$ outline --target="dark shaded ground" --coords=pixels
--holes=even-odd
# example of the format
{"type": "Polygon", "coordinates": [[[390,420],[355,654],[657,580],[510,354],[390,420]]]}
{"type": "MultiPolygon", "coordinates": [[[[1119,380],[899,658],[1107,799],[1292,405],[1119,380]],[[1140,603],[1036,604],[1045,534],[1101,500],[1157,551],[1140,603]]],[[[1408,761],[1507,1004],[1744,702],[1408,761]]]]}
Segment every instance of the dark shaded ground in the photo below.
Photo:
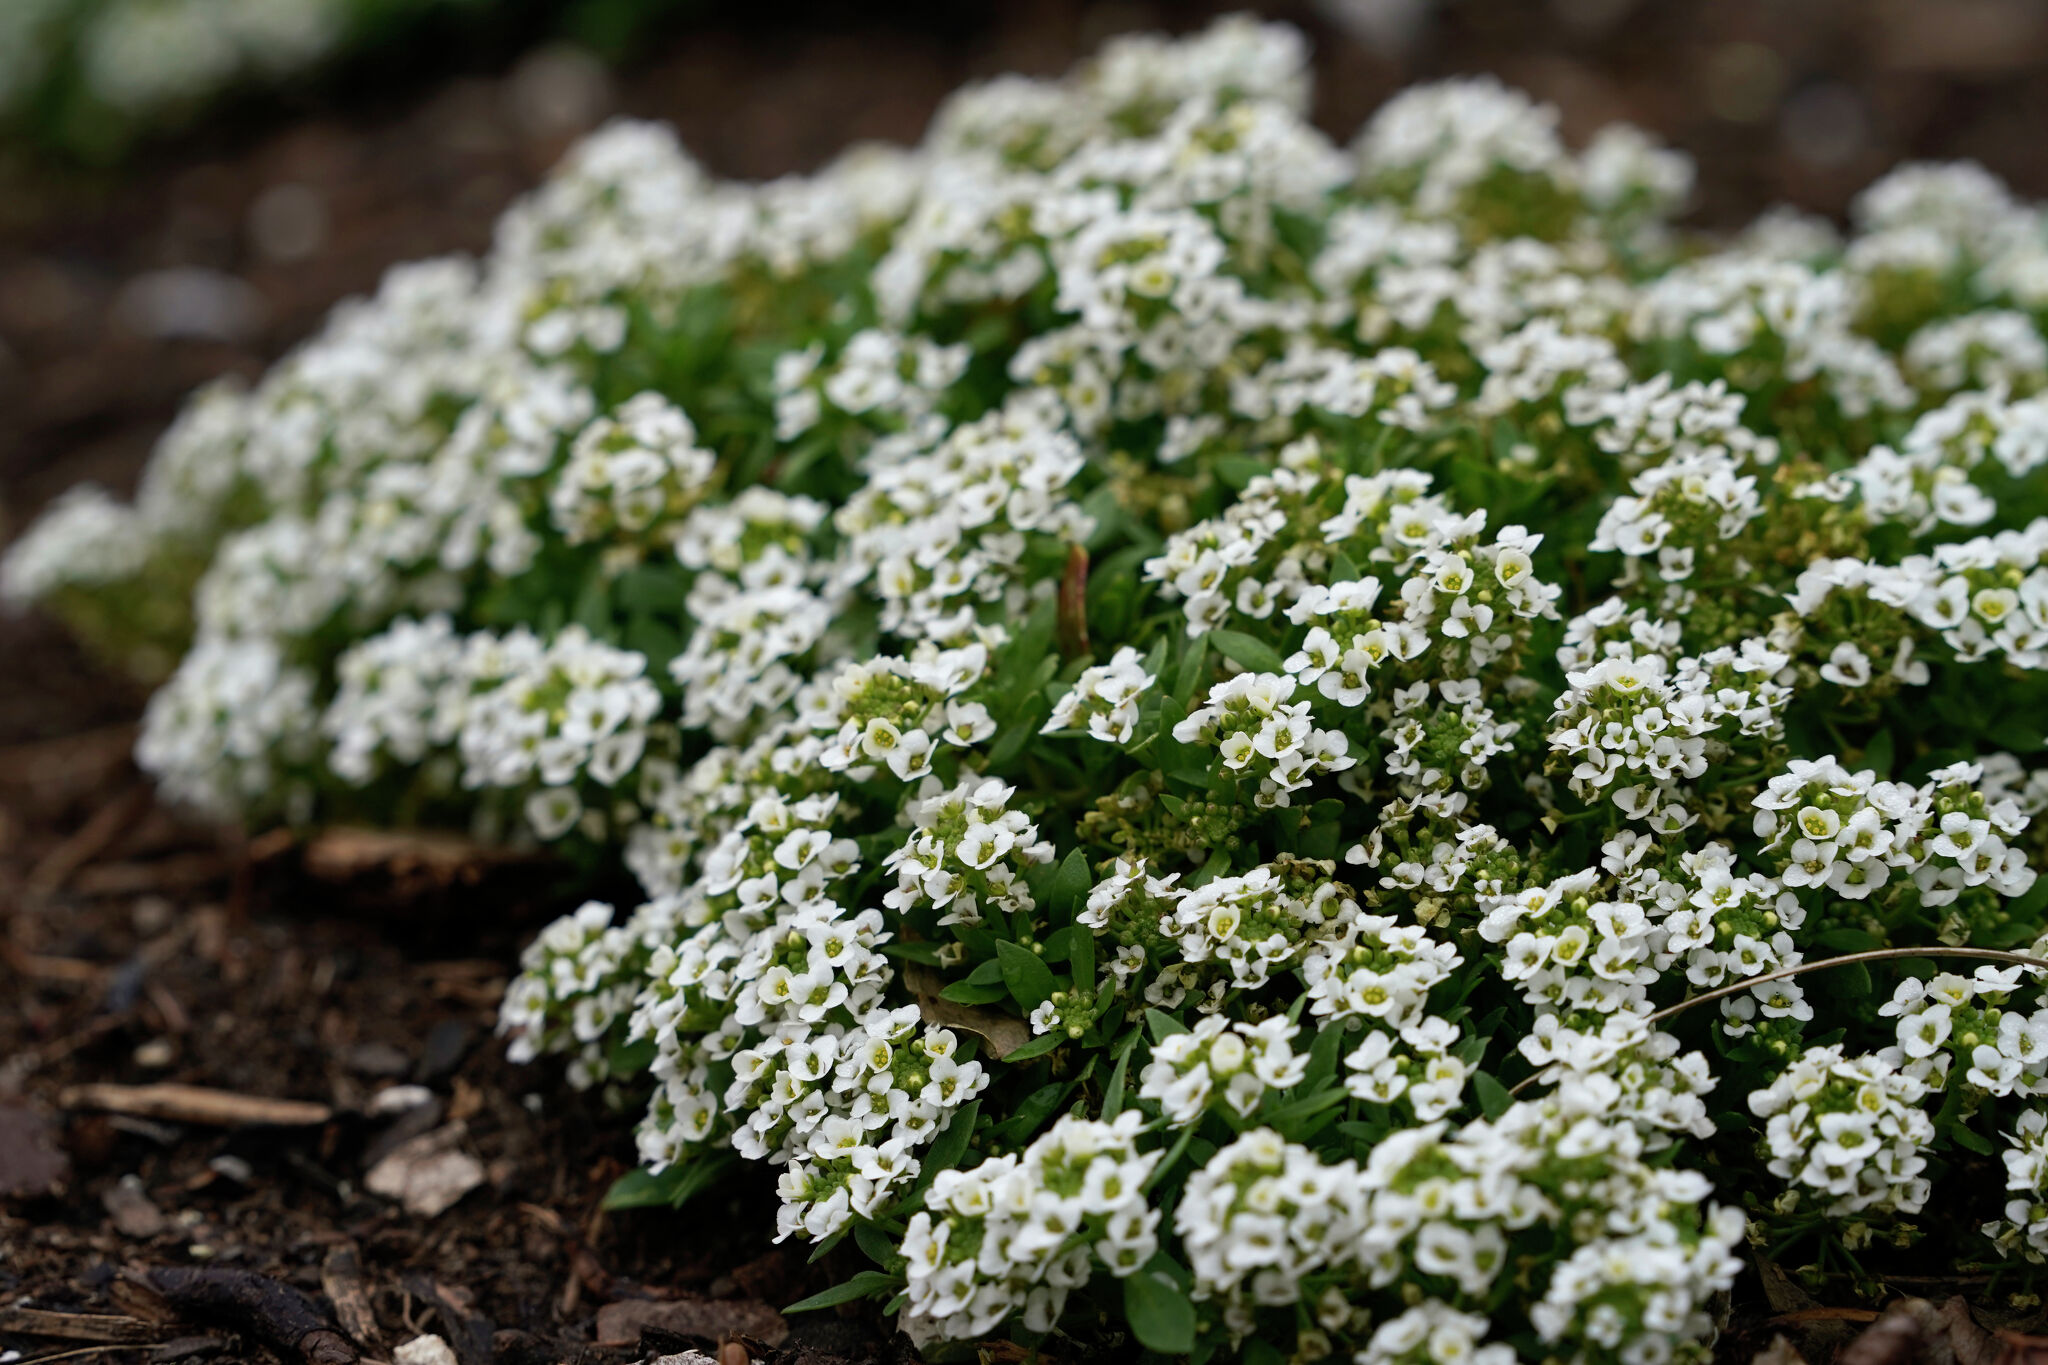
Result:
{"type": "MultiPolygon", "coordinates": [[[[701,1343],[735,1330],[774,1337],[766,1311],[844,1276],[769,1246],[769,1183],[738,1178],[677,1215],[598,1213],[602,1192],[631,1161],[626,1125],[543,1069],[510,1068],[489,1036],[496,996],[525,937],[567,898],[527,868],[451,884],[424,861],[304,851],[183,824],[156,808],[125,756],[142,695],[81,657],[51,625],[0,619],[0,1183],[44,1189],[0,1199],[0,1345],[40,1359],[94,1342],[16,1332],[19,1309],[143,1316],[154,1346],[107,1348],[90,1359],[269,1359],[251,1336],[150,1319],[162,1306],[132,1276],[159,1266],[245,1268],[318,1295],[330,1253],[354,1248],[380,1359],[418,1330],[440,1331],[476,1361],[626,1361],[694,1339],[623,1329],[605,1303],[657,1299],[701,1343]],[[94,1111],[71,1087],[170,1081],[328,1105],[327,1121],[294,1128],[211,1127],[94,1111]],[[411,1130],[432,1131],[481,1164],[483,1182],[448,1211],[427,1218],[363,1190],[367,1170],[411,1130]],[[422,1084],[429,1106],[400,1118],[370,1114],[379,1091],[422,1084]]],[[[431,85],[355,90],[325,113],[261,103],[114,176],[87,179],[15,168],[0,185],[0,539],[80,478],[126,488],[183,392],[220,372],[253,374],[394,261],[485,246],[493,217],[587,125],[615,110],[670,118],[713,170],[760,177],[812,166],[856,138],[914,139],[938,99],[966,78],[1002,70],[1053,71],[1122,28],[1197,24],[1206,8],[1040,1],[998,7],[793,6],[772,16],[679,27],[618,76],[558,55],[431,85]]],[[[1854,188],[1903,157],[1975,155],[2032,195],[2047,194],[2048,2],[2001,0],[1687,4],[1621,0],[1474,1],[1431,11],[1406,43],[1374,49],[1300,6],[1318,38],[1321,122],[1347,135],[1384,96],[1413,78],[1488,69],[1561,104],[1573,135],[1620,116],[1648,124],[1701,157],[1700,221],[1729,224],[1780,198],[1838,213],[1854,188]]],[[[1791,1329],[1818,1360],[1860,1327],[1777,1279],[1736,1303],[1727,1359],[1744,1358],[1791,1329]]],[[[795,1318],[796,1337],[754,1358],[811,1362],[888,1360],[900,1350],[864,1320],[827,1313],[795,1318]]],[[[1933,1296],[1972,1285],[1897,1285],[1933,1296]]]]}

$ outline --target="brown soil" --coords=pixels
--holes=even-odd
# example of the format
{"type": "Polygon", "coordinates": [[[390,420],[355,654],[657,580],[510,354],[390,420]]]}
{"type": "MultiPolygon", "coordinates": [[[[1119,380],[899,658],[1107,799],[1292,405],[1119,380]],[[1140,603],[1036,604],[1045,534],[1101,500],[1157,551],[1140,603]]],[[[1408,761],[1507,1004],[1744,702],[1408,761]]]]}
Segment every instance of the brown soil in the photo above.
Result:
{"type": "MultiPolygon", "coordinates": [[[[603,1191],[631,1163],[630,1124],[544,1067],[511,1067],[490,1034],[496,997],[526,936],[572,902],[571,889],[526,869],[443,877],[429,857],[313,877],[302,850],[184,823],[158,807],[125,757],[143,695],[83,657],[47,622],[0,622],[0,1355],[132,1360],[280,1358],[255,1329],[167,1316],[137,1278],[161,1266],[245,1269],[318,1297],[331,1252],[356,1250],[378,1358],[423,1329],[455,1342],[463,1362],[623,1361],[750,1332],[755,1359],[822,1364],[897,1358],[904,1347],[868,1318],[827,1312],[791,1318],[787,1343],[764,1312],[833,1282],[852,1267],[771,1246],[772,1183],[746,1172],[677,1214],[600,1213],[603,1191]],[[95,1111],[73,1086],[177,1082],[328,1106],[326,1121],[291,1128],[217,1127],[95,1111]],[[364,1190],[366,1171],[407,1133],[455,1125],[447,1140],[482,1164],[483,1183],[433,1218],[364,1190]],[[696,1303],[659,1328],[601,1345],[599,1307],[638,1299],[696,1303]],[[20,1318],[21,1310],[142,1316],[149,1345],[111,1345],[79,1337],[107,1324],[20,1318]],[[427,1110],[373,1118],[374,1095],[399,1084],[427,1087],[427,1110]]],[[[679,26],[623,73],[592,87],[579,67],[546,62],[427,87],[359,91],[318,112],[264,106],[98,179],[13,166],[0,190],[0,538],[80,478],[126,488],[183,392],[218,373],[254,374],[394,261],[486,246],[492,219],[594,118],[617,109],[669,118],[714,171],[759,176],[807,168],[856,138],[912,139],[944,93],[978,73],[1056,70],[1118,28],[1199,23],[1205,8],[1041,2],[1003,7],[815,7],[797,30],[742,20],[679,26]],[[227,309],[206,337],[152,335],[135,281],[170,268],[196,268],[227,309]]],[[[2032,194],[2048,193],[2048,157],[2040,141],[2048,15],[2005,0],[1782,4],[1472,3],[1452,6],[1404,57],[1377,55],[1306,14],[1318,37],[1322,122],[1347,132],[1389,91],[1424,74],[1491,69],[1560,103],[1573,134],[1619,115],[1643,121],[1701,155],[1703,220],[1733,222],[1778,198],[1839,212],[1852,188],[1903,156],[1976,155],[2032,194]],[[1782,97],[1759,122],[1733,118],[1762,49],[1777,53],[1782,97]],[[1810,107],[1861,110],[1822,147],[1810,107]]],[[[1735,1306],[1741,1359],[1814,1303],[1781,1286],[1735,1306]]],[[[1817,1360],[1860,1323],[1812,1317],[1789,1324],[1817,1360]]]]}

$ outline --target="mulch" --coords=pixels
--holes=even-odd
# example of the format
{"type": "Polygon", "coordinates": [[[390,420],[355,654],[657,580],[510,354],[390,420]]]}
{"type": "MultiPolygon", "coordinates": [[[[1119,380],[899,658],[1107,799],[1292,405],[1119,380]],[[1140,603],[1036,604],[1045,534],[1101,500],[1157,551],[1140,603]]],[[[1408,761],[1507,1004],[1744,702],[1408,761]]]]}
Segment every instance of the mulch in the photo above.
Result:
{"type": "MultiPolygon", "coordinates": [[[[127,756],[145,694],[85,657],[47,621],[0,621],[0,1360],[381,1360],[421,1332],[442,1336],[462,1365],[630,1361],[738,1340],[743,1356],[782,1365],[874,1365],[908,1358],[890,1325],[854,1309],[782,1317],[777,1310],[858,1267],[772,1242],[774,1192],[767,1172],[744,1171],[679,1212],[604,1212],[603,1193],[632,1163],[630,1117],[569,1089],[555,1068],[511,1066],[492,1036],[496,1001],[526,937],[573,901],[567,884],[453,849],[332,831],[314,841],[195,825],[160,807],[127,756]]],[[[1046,0],[1011,7],[798,6],[807,23],[692,19],[615,76],[559,55],[307,108],[262,104],[108,175],[0,166],[0,539],[80,478],[126,488],[184,392],[223,372],[253,376],[392,262],[487,245],[491,221],[582,129],[618,110],[667,117],[716,172],[763,176],[814,166],[852,139],[913,139],[943,94],[977,74],[1057,71],[1117,27],[1196,24],[1204,10],[1046,0]],[[169,280],[209,301],[199,325],[152,311],[169,280]]],[[[2040,124],[2048,28],[1989,0],[1934,35],[1931,4],[1475,3],[1454,6],[1405,53],[1371,52],[1300,6],[1318,37],[1324,123],[1349,130],[1386,94],[1419,75],[1488,68],[1561,103],[1573,133],[1618,115],[1641,119],[1701,153],[1703,220],[1730,223],[1779,197],[1838,212],[1854,186],[1905,155],[1975,154],[2036,195],[2048,191],[2040,124]],[[1696,72],[1733,42],[1789,53],[1794,81],[1861,93],[1864,140],[1824,169],[1799,160],[1800,128],[1716,116],[1696,72]]],[[[1894,1288],[1924,1296],[1888,1316],[1840,1291],[1817,1298],[1773,1267],[1732,1303],[1725,1359],[2014,1362],[2038,1358],[2038,1315],[1985,1302],[1982,1284],[1933,1280],[1894,1288]]]]}

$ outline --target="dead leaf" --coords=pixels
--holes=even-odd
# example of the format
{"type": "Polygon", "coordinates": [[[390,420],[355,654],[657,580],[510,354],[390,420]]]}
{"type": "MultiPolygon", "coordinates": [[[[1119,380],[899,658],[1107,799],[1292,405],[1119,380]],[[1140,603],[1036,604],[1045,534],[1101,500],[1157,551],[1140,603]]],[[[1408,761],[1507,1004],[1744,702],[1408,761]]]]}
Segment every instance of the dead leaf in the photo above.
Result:
{"type": "Polygon", "coordinates": [[[947,984],[937,971],[923,964],[911,963],[905,966],[903,979],[914,995],[924,1022],[968,1032],[982,1040],[991,1059],[1000,1060],[1025,1045],[1032,1037],[1029,1024],[1014,1016],[981,1007],[964,1005],[944,999],[940,994],[947,984]]]}
{"type": "Polygon", "coordinates": [[[1893,1304],[1876,1323],[1848,1344],[1837,1358],[1838,1365],[1921,1365],[1922,1361],[1958,1365],[2000,1365],[2011,1361],[2000,1342],[1973,1320],[1962,1297],[1952,1297],[1939,1308],[1921,1298],[1905,1299],[1893,1304]]]}

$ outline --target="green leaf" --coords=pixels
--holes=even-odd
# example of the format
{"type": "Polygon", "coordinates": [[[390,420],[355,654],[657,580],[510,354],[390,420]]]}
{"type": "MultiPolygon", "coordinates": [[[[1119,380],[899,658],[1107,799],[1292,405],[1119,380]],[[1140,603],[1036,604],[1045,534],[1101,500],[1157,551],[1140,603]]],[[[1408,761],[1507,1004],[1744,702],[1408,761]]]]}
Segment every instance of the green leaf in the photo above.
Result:
{"type": "Polygon", "coordinates": [[[619,1042],[611,1048],[608,1055],[608,1063],[613,1074],[622,1077],[636,1075],[648,1068],[655,1059],[658,1050],[652,1039],[643,1039],[630,1042],[619,1042]]]}
{"type": "Polygon", "coordinates": [[[1509,1089],[1485,1070],[1473,1072],[1473,1090],[1485,1117],[1490,1120],[1499,1118],[1514,1102],[1509,1089]]]}
{"type": "Polygon", "coordinates": [[[1178,1019],[1157,1009],[1147,1009],[1145,1015],[1148,1028],[1155,1044],[1170,1036],[1190,1031],[1178,1019]]]}
{"type": "Polygon", "coordinates": [[[1243,1346],[1241,1357],[1243,1365],[1286,1365],[1287,1357],[1275,1346],[1259,1337],[1251,1337],[1246,1340],[1243,1346]]]}
{"type": "Polygon", "coordinates": [[[1216,460],[1212,466],[1218,478],[1233,489],[1241,490],[1256,478],[1273,472],[1273,466],[1266,461],[1244,456],[1224,456],[1216,460]]]}
{"type": "Polygon", "coordinates": [[[1189,1148],[1195,1136],[1195,1127],[1189,1126],[1181,1130],[1176,1140],[1153,1170],[1142,1188],[1147,1194],[1166,1177],[1189,1148]]]}
{"type": "Polygon", "coordinates": [[[1875,770],[1877,777],[1881,779],[1889,777],[1895,761],[1895,744],[1892,731],[1888,728],[1878,732],[1864,748],[1861,763],[1875,770]]]}
{"type": "Polygon", "coordinates": [[[874,1270],[857,1272],[850,1280],[787,1306],[782,1311],[786,1313],[813,1311],[861,1299],[892,1294],[904,1286],[901,1277],[874,1270]]]}
{"type": "Polygon", "coordinates": [[[816,1264],[832,1253],[844,1240],[848,1234],[848,1227],[843,1225],[839,1229],[813,1245],[806,1264],[816,1264]]]}
{"type": "Polygon", "coordinates": [[[1124,1102],[1129,1055],[1126,1051],[1117,1060],[1106,1087],[1100,1118],[1106,1122],[1112,1120],[1121,1112],[1124,1102]]]}
{"type": "Polygon", "coordinates": [[[1309,1048],[1309,1060],[1299,1087],[1302,1093],[1314,1093],[1335,1075],[1346,1030],[1338,1023],[1331,1023],[1318,1032],[1309,1048]]]}
{"type": "Polygon", "coordinates": [[[863,1221],[855,1224],[853,1229],[854,1239],[863,1252],[874,1262],[886,1270],[904,1260],[894,1241],[877,1226],[863,1221]]]}
{"type": "Polygon", "coordinates": [[[1250,671],[1261,673],[1278,673],[1283,671],[1283,659],[1272,647],[1254,637],[1238,632],[1226,630],[1213,630],[1208,633],[1208,641],[1220,654],[1250,671]]]}
{"type": "Polygon", "coordinates": [[[1016,1003],[1027,1013],[1050,997],[1056,987],[1054,974],[1038,955],[1008,940],[998,940],[997,949],[1002,979],[1016,1003]]]}
{"type": "Polygon", "coordinates": [[[1162,732],[1170,732],[1171,726],[1185,715],[1187,706],[1200,682],[1206,660],[1207,638],[1203,637],[1191,641],[1177,671],[1170,700],[1174,702],[1179,712],[1171,722],[1166,722],[1162,706],[1162,732]]]}
{"type": "Polygon", "coordinates": [[[1962,1146],[1969,1150],[1985,1156],[1993,1155],[1994,1147],[1991,1142],[1965,1125],[1959,1123],[1949,1129],[1949,1136],[1962,1146]]]}
{"type": "Polygon", "coordinates": [[[1055,1082],[1035,1091],[1018,1104],[1012,1113],[992,1130],[995,1137],[1002,1142],[1015,1142],[1030,1134],[1058,1108],[1067,1091],[1067,1085],[1055,1082]]]}
{"type": "Polygon", "coordinates": [[[1055,1030],[1037,1037],[1006,1054],[1002,1059],[1007,1063],[1017,1063],[1034,1059],[1044,1055],[1069,1039],[1063,1031],[1055,1030]]]}
{"type": "Polygon", "coordinates": [[[660,1176],[652,1174],[644,1168],[635,1168],[618,1178],[608,1190],[602,1202],[602,1207],[609,1211],[646,1207],[666,1206],[669,1202],[668,1186],[664,1179],[668,1172],[660,1176]]]}
{"type": "Polygon", "coordinates": [[[1348,1092],[1341,1087],[1332,1086],[1322,1091],[1278,1107],[1263,1115],[1263,1121],[1289,1138],[1294,1136],[1289,1129],[1349,1100],[1348,1092]]]}
{"type": "Polygon", "coordinates": [[[648,1207],[679,1207],[718,1182],[737,1162],[732,1152],[711,1152],[691,1161],[675,1163],[656,1176],[638,1167],[616,1180],[603,1199],[603,1207],[609,1211],[648,1207]]]}
{"type": "Polygon", "coordinates": [[[1038,735],[1038,729],[1044,717],[1044,704],[1041,698],[1032,702],[1003,724],[1000,735],[989,752],[988,761],[991,770],[1003,767],[1015,760],[1038,735]]]}
{"type": "Polygon", "coordinates": [[[1135,1336],[1146,1348],[1168,1355],[1183,1355],[1194,1349],[1196,1317],[1194,1306],[1184,1291],[1167,1277],[1148,1269],[1129,1276],[1124,1282],[1125,1315],[1135,1336]]]}
{"type": "Polygon", "coordinates": [[[1009,993],[1004,984],[980,985],[965,980],[948,984],[939,994],[941,999],[964,1005],[986,1005],[1002,999],[1009,993]]]}
{"type": "Polygon", "coordinates": [[[1077,988],[1092,989],[1096,979],[1096,948],[1094,931],[1087,926],[1077,925],[1071,927],[1075,935],[1070,956],[1070,979],[1077,988]]]}
{"type": "Polygon", "coordinates": [[[945,1127],[932,1142],[922,1162],[922,1170],[931,1171],[952,1169],[958,1166],[970,1145],[974,1128],[979,1116],[981,1101],[977,1099],[955,1112],[945,1127]]]}
{"type": "Polygon", "coordinates": [[[1058,913],[1071,914],[1093,886],[1093,878],[1088,859],[1079,847],[1071,851],[1060,864],[1053,881],[1049,900],[1051,909],[1058,913]]]}
{"type": "Polygon", "coordinates": [[[1068,925],[1045,936],[1042,941],[1043,952],[1039,955],[1046,963],[1059,963],[1069,961],[1079,940],[1085,937],[1092,937],[1091,931],[1086,926],[1068,925]]]}

